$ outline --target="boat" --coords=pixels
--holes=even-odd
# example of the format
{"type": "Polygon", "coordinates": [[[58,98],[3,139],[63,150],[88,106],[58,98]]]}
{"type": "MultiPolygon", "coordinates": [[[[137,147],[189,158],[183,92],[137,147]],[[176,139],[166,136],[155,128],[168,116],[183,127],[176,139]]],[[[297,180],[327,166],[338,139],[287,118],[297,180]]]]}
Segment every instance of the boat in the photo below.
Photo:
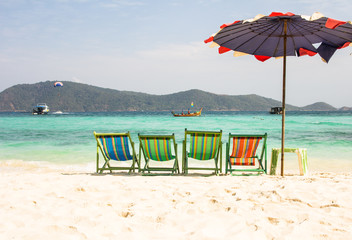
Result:
{"type": "Polygon", "coordinates": [[[183,113],[175,113],[174,111],[170,112],[172,113],[174,117],[191,117],[200,116],[202,111],[202,107],[199,111],[195,112],[192,113],[188,111],[187,113],[181,112],[183,113]]]}
{"type": "Polygon", "coordinates": [[[282,114],[282,107],[272,107],[270,113],[271,114],[282,114]]]}
{"type": "Polygon", "coordinates": [[[32,114],[34,115],[38,115],[47,114],[49,111],[49,107],[44,103],[38,103],[33,109],[32,114]]]}

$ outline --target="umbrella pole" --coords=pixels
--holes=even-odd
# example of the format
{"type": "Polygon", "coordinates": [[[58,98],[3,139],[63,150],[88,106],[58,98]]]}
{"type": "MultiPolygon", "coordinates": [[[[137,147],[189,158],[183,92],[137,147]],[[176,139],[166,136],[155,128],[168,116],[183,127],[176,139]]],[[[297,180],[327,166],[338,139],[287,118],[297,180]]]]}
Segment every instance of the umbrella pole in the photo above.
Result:
{"type": "Polygon", "coordinates": [[[287,36],[287,19],[284,19],[284,47],[283,66],[283,83],[282,102],[282,127],[281,146],[281,176],[284,176],[284,149],[285,131],[285,110],[286,86],[286,58],[287,52],[286,54],[287,36]]]}

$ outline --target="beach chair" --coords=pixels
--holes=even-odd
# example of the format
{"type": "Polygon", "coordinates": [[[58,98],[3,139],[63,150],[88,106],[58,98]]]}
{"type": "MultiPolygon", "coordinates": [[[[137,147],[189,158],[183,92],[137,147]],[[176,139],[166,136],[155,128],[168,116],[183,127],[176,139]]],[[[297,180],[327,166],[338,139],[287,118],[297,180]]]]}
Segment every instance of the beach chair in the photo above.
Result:
{"type": "Polygon", "coordinates": [[[183,143],[183,159],[182,169],[184,174],[188,174],[188,170],[213,170],[215,174],[221,173],[222,161],[222,144],[221,140],[222,136],[222,130],[218,131],[192,131],[185,129],[185,137],[183,143]],[[189,159],[192,159],[202,161],[214,160],[214,167],[195,166],[189,166],[189,159]],[[189,144],[186,143],[189,138],[189,144]],[[219,163],[219,155],[220,157],[220,166],[219,163]],[[189,146],[187,149],[187,145],[189,146]]]}
{"type": "Polygon", "coordinates": [[[177,150],[177,146],[174,134],[170,135],[144,135],[138,134],[139,138],[140,145],[139,150],[139,163],[141,167],[141,158],[143,154],[145,164],[142,170],[143,173],[147,172],[150,173],[153,171],[162,172],[160,171],[166,172],[170,171],[172,174],[180,172],[179,168],[177,150]],[[165,163],[170,161],[174,161],[173,165],[172,167],[168,166],[161,166],[165,163]]]}
{"type": "Polygon", "coordinates": [[[136,167],[135,164],[137,163],[139,170],[139,166],[137,160],[137,156],[135,152],[134,145],[129,132],[125,133],[98,133],[94,132],[94,135],[97,142],[97,160],[96,169],[97,173],[102,173],[105,171],[110,171],[111,174],[113,170],[129,170],[129,172],[135,172],[136,167]],[[113,160],[117,162],[113,165],[122,165],[121,162],[132,161],[131,166],[111,166],[110,161],[113,160]],[[100,167],[99,157],[100,153],[102,155],[105,161],[103,165],[100,167]]]}
{"type": "Polygon", "coordinates": [[[267,172],[267,147],[266,142],[267,138],[267,134],[261,135],[238,135],[229,133],[229,140],[226,146],[226,173],[238,172],[247,173],[251,172],[252,174],[255,173],[259,174],[267,172]],[[257,152],[257,148],[261,149],[258,156],[257,152]],[[231,154],[229,153],[231,149],[231,154]]]}

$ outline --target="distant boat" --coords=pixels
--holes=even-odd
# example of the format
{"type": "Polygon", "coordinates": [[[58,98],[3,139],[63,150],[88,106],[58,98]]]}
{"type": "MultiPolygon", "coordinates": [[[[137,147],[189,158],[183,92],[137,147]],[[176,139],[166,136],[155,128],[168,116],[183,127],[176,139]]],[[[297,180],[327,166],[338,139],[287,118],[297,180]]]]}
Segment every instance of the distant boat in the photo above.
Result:
{"type": "Polygon", "coordinates": [[[270,114],[282,114],[282,107],[272,107],[270,111],[270,114]]]}
{"type": "Polygon", "coordinates": [[[33,109],[32,114],[35,115],[39,115],[46,114],[50,111],[48,106],[44,103],[38,103],[33,109]]]}
{"type": "Polygon", "coordinates": [[[202,107],[199,111],[195,112],[192,113],[188,111],[187,113],[183,113],[183,112],[178,114],[178,113],[173,112],[175,111],[170,112],[172,113],[174,117],[191,117],[200,116],[202,111],[202,107]]]}

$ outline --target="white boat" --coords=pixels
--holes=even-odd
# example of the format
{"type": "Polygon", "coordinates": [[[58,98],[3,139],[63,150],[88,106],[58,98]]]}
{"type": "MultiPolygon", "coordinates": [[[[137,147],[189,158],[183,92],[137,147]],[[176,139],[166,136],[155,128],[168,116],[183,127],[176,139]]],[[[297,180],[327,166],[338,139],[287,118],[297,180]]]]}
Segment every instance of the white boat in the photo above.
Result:
{"type": "Polygon", "coordinates": [[[48,106],[44,103],[38,103],[33,109],[32,114],[35,115],[47,114],[50,111],[48,106]]]}

